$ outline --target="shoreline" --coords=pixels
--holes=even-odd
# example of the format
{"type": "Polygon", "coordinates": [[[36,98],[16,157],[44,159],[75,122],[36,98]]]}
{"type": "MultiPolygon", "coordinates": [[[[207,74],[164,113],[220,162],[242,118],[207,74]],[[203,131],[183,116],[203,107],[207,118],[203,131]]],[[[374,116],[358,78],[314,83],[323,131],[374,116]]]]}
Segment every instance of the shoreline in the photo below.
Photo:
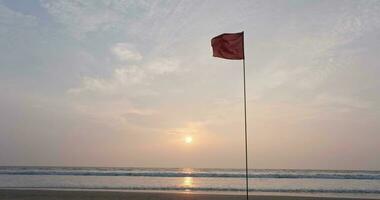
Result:
{"type": "MultiPolygon", "coordinates": [[[[70,190],[48,189],[0,189],[0,199],[5,200],[48,200],[52,199],[59,200],[84,200],[88,199],[101,200],[117,200],[121,199],[140,200],[147,200],[145,199],[154,200],[172,200],[176,199],[191,200],[244,200],[246,195],[238,194],[211,194],[187,192],[168,192],[146,191],[109,191],[101,190],[103,191],[85,190],[70,190]]],[[[350,198],[346,197],[318,197],[314,196],[280,195],[262,195],[254,194],[249,196],[251,200],[328,200],[368,200],[379,199],[377,198],[366,198],[354,197],[350,198]]]]}

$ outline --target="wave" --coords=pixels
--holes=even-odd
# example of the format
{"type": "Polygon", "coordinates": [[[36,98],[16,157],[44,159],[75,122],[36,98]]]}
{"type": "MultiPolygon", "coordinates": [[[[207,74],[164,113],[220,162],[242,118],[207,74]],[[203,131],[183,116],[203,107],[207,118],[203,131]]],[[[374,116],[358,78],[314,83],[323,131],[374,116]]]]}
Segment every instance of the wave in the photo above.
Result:
{"type": "MultiPolygon", "coordinates": [[[[205,191],[214,192],[212,191],[219,192],[243,192],[246,190],[243,188],[217,187],[157,187],[143,187],[134,186],[130,187],[0,187],[0,189],[56,189],[71,190],[69,189],[78,190],[137,190],[142,190],[163,191],[205,191]]],[[[262,188],[254,189],[250,188],[248,192],[256,192],[279,193],[319,193],[352,194],[380,194],[380,190],[358,189],[260,189],[262,188]]]]}
{"type": "MultiPolygon", "coordinates": [[[[235,170],[230,171],[226,170],[212,171],[213,170],[195,171],[188,172],[184,171],[156,170],[128,169],[123,170],[117,169],[67,169],[63,168],[53,169],[48,168],[44,169],[15,168],[9,169],[0,169],[0,175],[45,175],[68,176],[126,176],[155,177],[189,177],[212,178],[244,178],[245,176],[244,172],[235,170]]],[[[250,172],[249,178],[257,178],[286,179],[346,179],[369,180],[380,180],[380,172],[354,171],[345,171],[341,172],[337,171],[333,171],[293,170],[267,170],[261,171],[259,170],[250,172]]]]}

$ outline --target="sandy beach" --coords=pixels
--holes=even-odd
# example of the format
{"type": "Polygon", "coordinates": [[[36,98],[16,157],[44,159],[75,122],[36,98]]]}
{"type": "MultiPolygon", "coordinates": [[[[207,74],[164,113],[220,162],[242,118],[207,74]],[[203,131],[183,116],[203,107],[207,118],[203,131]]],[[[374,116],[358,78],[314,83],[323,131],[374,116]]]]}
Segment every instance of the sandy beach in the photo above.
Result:
{"type": "MultiPolygon", "coordinates": [[[[137,200],[175,200],[179,199],[186,200],[244,200],[246,196],[240,195],[233,195],[211,194],[202,194],[180,193],[162,193],[140,192],[126,192],[104,191],[69,191],[47,190],[22,190],[4,189],[0,189],[0,199],[3,200],[73,200],[118,200],[122,199],[137,200]]],[[[252,200],[338,200],[348,200],[353,198],[331,198],[323,197],[279,196],[269,196],[251,195],[250,198],[252,200]]],[[[361,198],[360,198],[362,200],[366,200],[361,198]]]]}

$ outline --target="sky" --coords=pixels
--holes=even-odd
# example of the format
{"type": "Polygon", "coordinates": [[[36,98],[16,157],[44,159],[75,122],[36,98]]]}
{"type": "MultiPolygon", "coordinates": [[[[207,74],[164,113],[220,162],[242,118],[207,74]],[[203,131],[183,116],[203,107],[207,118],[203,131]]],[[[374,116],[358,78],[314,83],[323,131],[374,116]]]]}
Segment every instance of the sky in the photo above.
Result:
{"type": "Polygon", "coordinates": [[[71,0],[0,0],[0,165],[79,166],[244,168],[244,135],[242,61],[226,60],[212,57],[211,38],[222,33],[245,31],[245,53],[246,57],[249,167],[254,168],[287,169],[353,169],[380,170],[380,93],[379,62],[380,42],[380,1],[349,1],[345,0],[293,1],[276,0],[249,1],[189,0],[185,1],[71,0]],[[192,137],[192,143],[186,143],[186,137],[192,137]]]}

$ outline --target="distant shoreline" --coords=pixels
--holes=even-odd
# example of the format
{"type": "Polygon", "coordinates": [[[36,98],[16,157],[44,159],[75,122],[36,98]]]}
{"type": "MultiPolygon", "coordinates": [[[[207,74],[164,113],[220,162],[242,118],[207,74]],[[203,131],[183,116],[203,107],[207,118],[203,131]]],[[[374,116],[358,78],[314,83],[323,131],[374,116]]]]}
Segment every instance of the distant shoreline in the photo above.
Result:
{"type": "MultiPolygon", "coordinates": [[[[115,200],[119,199],[138,200],[144,200],[148,199],[155,200],[172,200],[176,199],[191,200],[244,200],[246,196],[242,195],[218,194],[204,194],[177,192],[179,193],[171,192],[148,192],[114,191],[93,191],[63,190],[19,189],[0,189],[0,199],[5,200],[48,200],[52,199],[59,200],[82,200],[86,199],[101,200],[115,200]]],[[[370,200],[375,198],[362,199],[364,198],[350,198],[318,197],[296,196],[264,195],[250,195],[250,200],[322,200],[351,200],[353,199],[370,200]]]]}

